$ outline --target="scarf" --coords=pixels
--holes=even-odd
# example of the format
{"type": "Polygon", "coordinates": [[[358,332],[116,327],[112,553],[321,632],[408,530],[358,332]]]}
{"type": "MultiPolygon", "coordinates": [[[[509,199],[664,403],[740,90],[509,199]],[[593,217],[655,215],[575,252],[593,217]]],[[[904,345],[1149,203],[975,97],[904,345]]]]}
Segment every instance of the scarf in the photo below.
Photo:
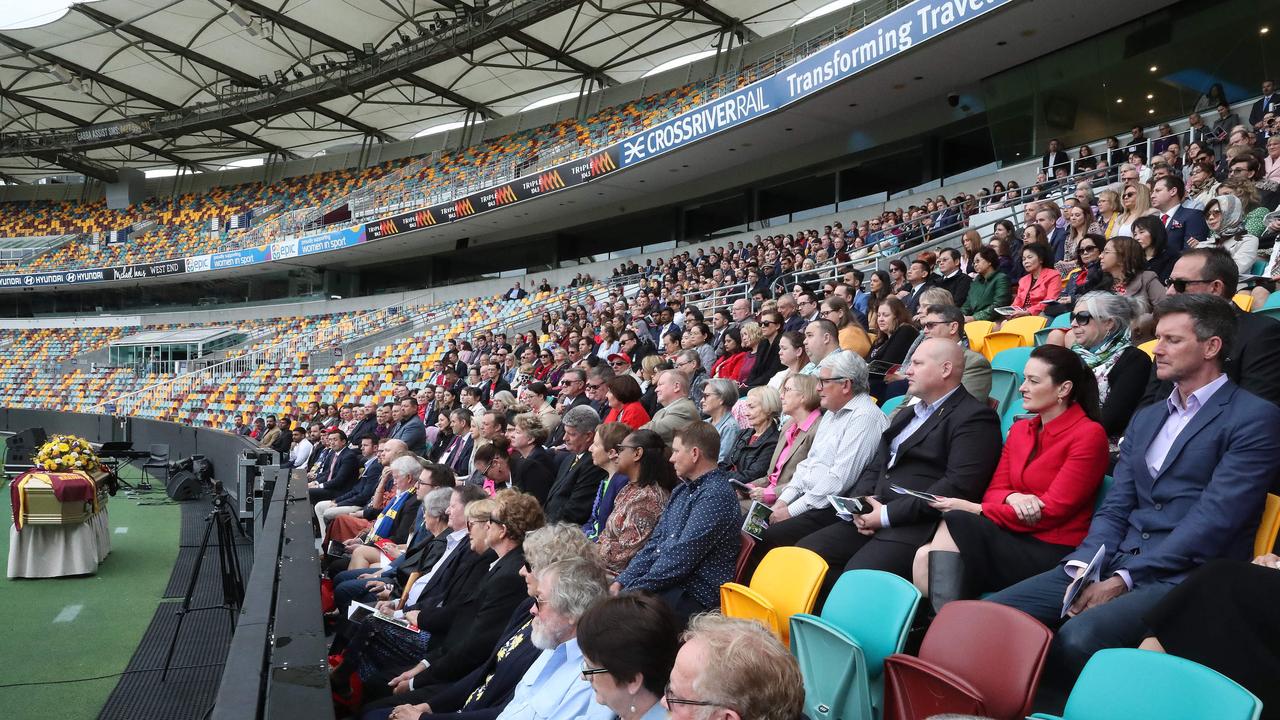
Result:
{"type": "Polygon", "coordinates": [[[407,490],[400,492],[373,522],[367,541],[372,542],[387,537],[392,531],[396,519],[400,511],[407,500],[413,493],[407,490]]]}
{"type": "Polygon", "coordinates": [[[1089,369],[1093,371],[1098,383],[1099,395],[1099,403],[1105,402],[1109,389],[1108,375],[1121,354],[1131,343],[1131,335],[1128,328],[1114,330],[1095,350],[1076,343],[1072,348],[1081,358],[1089,369]]]}
{"type": "Polygon", "coordinates": [[[1221,212],[1219,230],[1211,233],[1209,239],[1216,244],[1220,244],[1226,241],[1231,240],[1246,233],[1244,226],[1244,211],[1242,202],[1236,196],[1228,194],[1215,197],[1221,212]]]}

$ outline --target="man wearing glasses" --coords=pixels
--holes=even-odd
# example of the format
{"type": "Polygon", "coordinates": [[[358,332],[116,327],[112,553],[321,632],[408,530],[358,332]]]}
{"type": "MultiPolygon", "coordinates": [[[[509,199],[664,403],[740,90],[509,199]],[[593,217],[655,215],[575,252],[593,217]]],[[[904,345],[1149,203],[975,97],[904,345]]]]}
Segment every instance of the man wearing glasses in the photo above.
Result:
{"type": "MultiPolygon", "coordinates": [[[[1280,322],[1260,313],[1243,312],[1233,302],[1232,306],[1237,322],[1237,330],[1224,364],[1224,369],[1228,377],[1244,389],[1275,404],[1280,404],[1280,322]]],[[[1215,248],[1198,248],[1184,252],[1174,265],[1168,283],[1167,294],[1171,296],[1182,294],[1201,294],[1216,295],[1230,301],[1238,285],[1238,269],[1233,259],[1224,249],[1215,248]]],[[[1162,402],[1169,397],[1174,383],[1158,379],[1154,364],[1140,407],[1162,402]]]]}
{"type": "MultiPolygon", "coordinates": [[[[613,353],[608,356],[607,360],[615,375],[615,377],[625,375],[630,375],[638,381],[640,381],[633,370],[633,363],[632,358],[624,348],[621,352],[613,353]]],[[[632,343],[636,342],[634,334],[628,331],[632,343]]],[[[623,345],[627,344],[624,340],[623,345]]]]}
{"type": "MultiPolygon", "coordinates": [[[[577,368],[572,368],[565,371],[558,386],[559,396],[557,414],[564,416],[573,408],[584,405],[590,406],[591,399],[585,394],[587,377],[585,372],[577,368]]],[[[554,448],[564,443],[564,427],[560,424],[548,439],[548,447],[554,448]]]]}
{"type": "Polygon", "coordinates": [[[683,637],[684,643],[677,655],[663,699],[672,720],[690,720],[711,717],[708,713],[715,707],[733,713],[714,716],[746,720],[757,718],[800,718],[804,708],[804,688],[798,664],[794,656],[758,621],[707,614],[693,619],[683,637]]]}
{"type": "Polygon", "coordinates": [[[797,299],[797,303],[800,315],[806,323],[820,318],[817,298],[813,293],[807,291],[801,293],[797,299]]]}

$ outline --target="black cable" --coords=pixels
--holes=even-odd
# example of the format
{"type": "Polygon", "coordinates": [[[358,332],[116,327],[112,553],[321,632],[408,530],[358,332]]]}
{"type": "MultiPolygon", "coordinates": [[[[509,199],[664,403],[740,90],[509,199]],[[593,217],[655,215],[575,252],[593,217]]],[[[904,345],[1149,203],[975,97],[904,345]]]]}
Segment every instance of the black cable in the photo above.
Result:
{"type": "MultiPolygon", "coordinates": [[[[137,673],[162,671],[162,668],[139,668],[139,669],[120,671],[122,672],[96,676],[55,680],[0,684],[0,689],[7,688],[65,684],[100,680],[120,677],[137,673]]],[[[196,669],[223,666],[225,662],[180,666],[172,668],[170,670],[196,669]]]]}

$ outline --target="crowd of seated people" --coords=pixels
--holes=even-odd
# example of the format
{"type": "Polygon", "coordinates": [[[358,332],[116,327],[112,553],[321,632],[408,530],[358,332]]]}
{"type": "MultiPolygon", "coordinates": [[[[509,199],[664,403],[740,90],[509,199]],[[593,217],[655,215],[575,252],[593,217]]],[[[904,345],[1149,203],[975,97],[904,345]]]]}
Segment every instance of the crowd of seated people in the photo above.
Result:
{"type": "MultiPolygon", "coordinates": [[[[329,432],[331,444],[302,462],[316,478],[318,525],[333,558],[336,689],[344,700],[359,685],[367,717],[427,717],[464,710],[486,717],[662,717],[662,697],[678,713],[683,699],[732,705],[704,684],[680,686],[681,658],[698,650],[698,628],[722,622],[743,639],[761,629],[717,618],[720,585],[736,577],[743,514],[753,500],[769,506],[771,517],[741,576],[745,578],[772,548],[793,545],[812,550],[828,564],[815,613],[843,571],[881,569],[914,581],[928,596],[923,622],[951,600],[981,596],[1020,608],[1057,630],[1043,689],[1064,691],[1098,648],[1140,645],[1188,652],[1256,684],[1258,675],[1216,659],[1214,642],[1186,625],[1187,605],[1209,601],[1197,568],[1210,560],[1247,561],[1265,496],[1277,483],[1267,458],[1279,448],[1280,323],[1232,305],[1241,272],[1229,248],[1138,220],[1146,241],[1089,227],[1082,200],[1066,200],[1067,212],[1025,212],[1024,263],[1016,281],[996,249],[967,235],[957,248],[920,251],[894,276],[847,271],[819,284],[792,273],[780,284],[782,258],[795,249],[785,237],[679,255],[640,269],[619,268],[637,284],[632,294],[549,311],[543,328],[507,343],[487,335],[446,358],[417,388],[397,388],[394,419],[376,418],[369,440],[344,434],[365,419],[319,412],[304,434],[329,432]],[[1021,416],[1003,432],[987,358],[972,349],[964,327],[980,311],[1000,320],[1018,285],[1033,287],[1053,272],[1059,288],[1015,315],[1066,313],[1071,321],[1032,351],[1018,375],[1021,416]],[[632,637],[633,665],[609,660],[618,649],[600,639],[600,621],[620,613],[660,630],[632,637]],[[688,299],[713,282],[752,278],[747,298],[705,311],[688,299]],[[1105,544],[1102,577],[1061,617],[1065,586],[1105,544]],[[408,621],[410,629],[346,613],[355,601],[408,621]],[[828,501],[832,495],[862,498],[869,512],[841,519],[828,501]],[[1059,269],[1052,245],[1056,230],[1075,247],[1065,276],[1059,269]],[[559,555],[538,559],[529,549],[542,534],[559,538],[559,555]],[[891,386],[907,400],[890,416],[877,407],[891,386]],[[1187,577],[1195,591],[1170,593],[1187,577]],[[1156,337],[1152,356],[1136,345],[1156,337]],[[851,326],[868,341],[846,341],[851,326]],[[897,489],[931,493],[931,502],[897,489]]],[[[805,238],[800,261],[834,249],[833,230],[805,238]]],[[[1183,196],[1179,184],[1161,178],[1155,196],[1183,196]]]]}

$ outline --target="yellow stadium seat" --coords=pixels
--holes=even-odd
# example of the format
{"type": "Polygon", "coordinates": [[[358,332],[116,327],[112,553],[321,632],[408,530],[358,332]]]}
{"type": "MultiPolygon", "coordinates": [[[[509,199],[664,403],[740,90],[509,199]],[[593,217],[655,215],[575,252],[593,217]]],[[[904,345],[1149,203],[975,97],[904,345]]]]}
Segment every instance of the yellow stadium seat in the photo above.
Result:
{"type": "Polygon", "coordinates": [[[766,555],[752,577],[749,587],[730,582],[721,585],[721,611],[725,616],[759,620],[786,645],[788,641],[789,620],[792,614],[811,612],[828,569],[827,563],[814,552],[798,547],[780,547],[772,550],[766,555]]]}
{"type": "Polygon", "coordinates": [[[1154,359],[1154,350],[1158,340],[1151,340],[1138,345],[1139,349],[1143,350],[1150,358],[1154,359]]]}
{"type": "Polygon", "coordinates": [[[994,323],[990,321],[980,320],[976,320],[964,324],[964,330],[969,342],[970,349],[975,352],[981,352],[983,345],[983,340],[994,329],[994,323]]]}
{"type": "Polygon", "coordinates": [[[1000,352],[1008,349],[1030,345],[1022,334],[998,331],[987,334],[984,339],[982,347],[982,354],[990,361],[1000,352]]]}
{"type": "Polygon", "coordinates": [[[1280,532],[1280,496],[1273,494],[1268,494],[1266,498],[1263,515],[1255,538],[1254,551],[1254,557],[1273,552],[1277,536],[1280,532]]]}
{"type": "Polygon", "coordinates": [[[1246,312],[1251,311],[1253,303],[1253,296],[1249,293],[1237,293],[1232,297],[1232,301],[1242,310],[1246,312]]]}
{"type": "Polygon", "coordinates": [[[1034,345],[1034,334],[1045,327],[1048,321],[1044,316],[1022,316],[1005,321],[1000,327],[999,332],[1012,333],[1022,335],[1025,340],[1025,345],[1034,345]]]}

